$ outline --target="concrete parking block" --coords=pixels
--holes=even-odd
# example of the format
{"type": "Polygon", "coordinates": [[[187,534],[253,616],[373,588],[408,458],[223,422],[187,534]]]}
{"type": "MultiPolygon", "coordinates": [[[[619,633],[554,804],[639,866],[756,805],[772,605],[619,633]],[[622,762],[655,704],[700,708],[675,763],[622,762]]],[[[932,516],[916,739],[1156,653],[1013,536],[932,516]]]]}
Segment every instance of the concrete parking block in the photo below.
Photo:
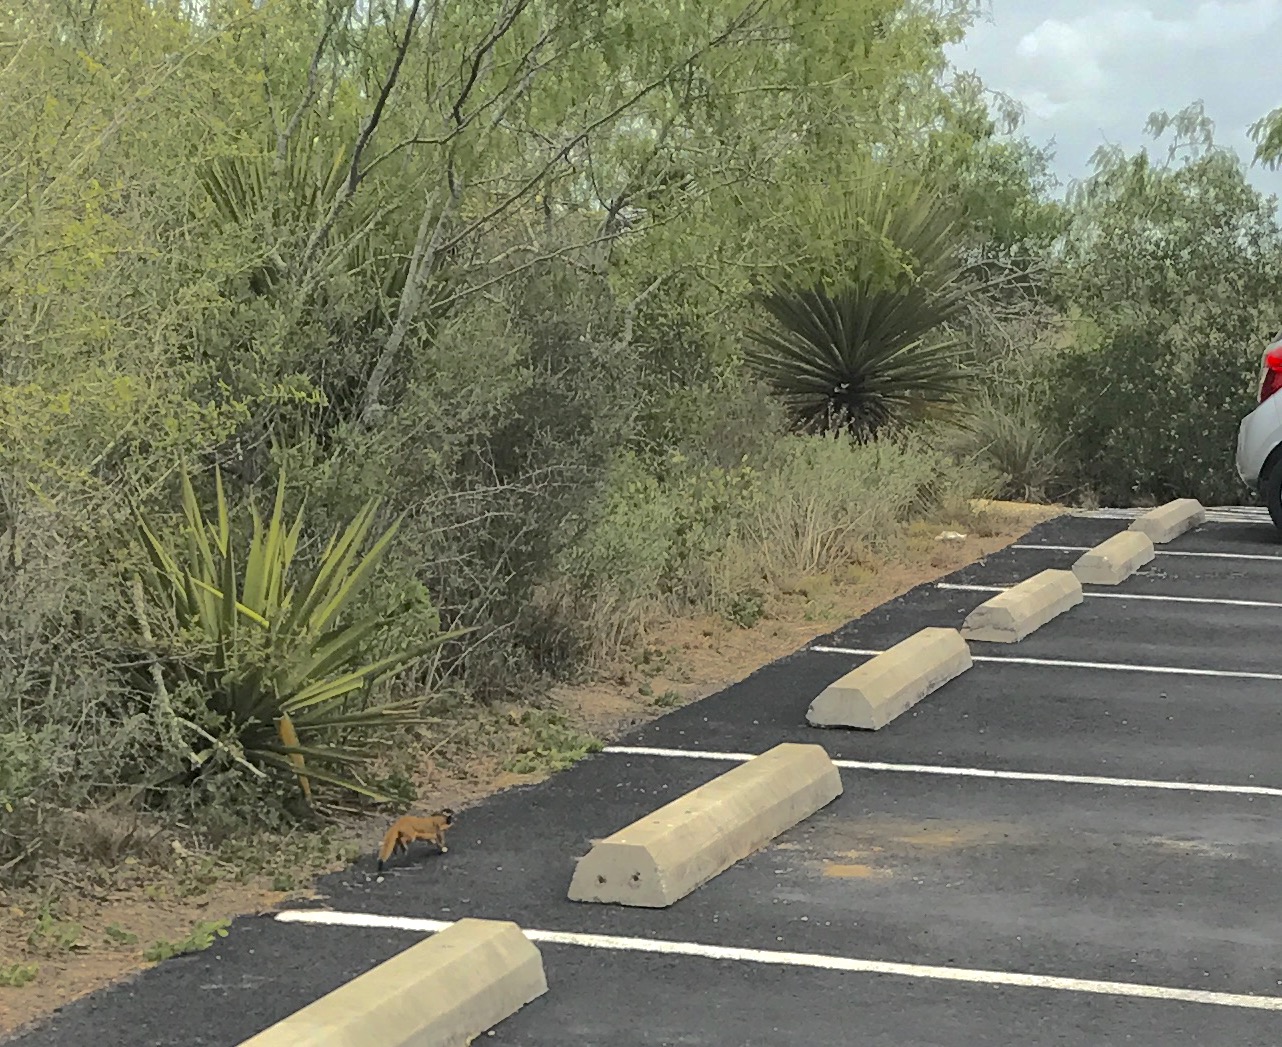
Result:
{"type": "Polygon", "coordinates": [[[579,859],[567,894],[570,900],[655,908],[668,907],[841,795],[841,775],[821,746],[786,742],[729,771],[602,840],[597,841],[586,856],[579,859]]]}
{"type": "Polygon", "coordinates": [[[806,717],[809,725],[819,727],[839,727],[879,730],[931,693],[971,667],[972,661],[968,645],[956,629],[926,628],[859,666],[827,687],[810,705],[806,717]]]}
{"type": "Polygon", "coordinates": [[[1155,552],[1152,540],[1144,532],[1128,530],[1120,533],[1089,550],[1074,563],[1072,571],[1082,584],[1117,585],[1154,559],[1155,552]]]}
{"type": "Polygon", "coordinates": [[[1206,522],[1206,511],[1197,499],[1178,499],[1160,506],[1137,518],[1128,529],[1144,533],[1155,544],[1165,543],[1206,522]]]}
{"type": "Polygon", "coordinates": [[[407,949],[242,1043],[242,1047],[362,1047],[375,1043],[383,1047],[463,1047],[548,990],[540,951],[513,922],[464,918],[447,929],[407,949]]]}
{"type": "Polygon", "coordinates": [[[962,636],[968,640],[1008,643],[1018,642],[1054,618],[1082,602],[1083,596],[1081,583],[1072,571],[1046,570],[1001,593],[973,610],[966,619],[960,631],[962,636]]]}

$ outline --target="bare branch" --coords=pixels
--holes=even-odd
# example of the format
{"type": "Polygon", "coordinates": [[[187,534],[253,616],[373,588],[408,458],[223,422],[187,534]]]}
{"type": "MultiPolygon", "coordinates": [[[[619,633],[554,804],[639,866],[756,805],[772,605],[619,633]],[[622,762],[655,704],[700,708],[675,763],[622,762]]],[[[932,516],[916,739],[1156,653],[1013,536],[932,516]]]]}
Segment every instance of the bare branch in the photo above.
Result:
{"type": "Polygon", "coordinates": [[[405,282],[393,327],[371,372],[363,396],[360,419],[363,425],[370,424],[395,358],[408,332],[410,325],[420,306],[426,277],[432,268],[438,253],[446,224],[456,210],[461,194],[461,188],[456,182],[451,188],[447,201],[433,221],[432,195],[422,214],[405,282]]]}
{"type": "Polygon", "coordinates": [[[667,273],[658,277],[629,303],[624,312],[624,328],[615,344],[616,351],[620,351],[630,346],[633,337],[635,316],[638,309],[673,273],[667,273]]]}
{"type": "Polygon", "coordinates": [[[540,36],[517,64],[517,70],[502,89],[492,98],[462,117],[462,121],[444,130],[436,138],[417,134],[399,142],[371,161],[362,174],[362,178],[367,176],[371,171],[395,155],[415,146],[426,145],[438,147],[449,145],[487,111],[498,104],[499,109],[491,119],[489,129],[497,127],[515,102],[527,93],[535,76],[569,52],[564,50],[540,62],[536,58],[554,35],[555,29],[549,29],[540,36]]]}
{"type": "Polygon", "coordinates": [[[304,96],[283,131],[274,123],[278,130],[277,143],[277,162],[283,161],[290,140],[297,131],[307,112],[315,102],[318,93],[317,88],[320,67],[330,39],[339,22],[335,10],[332,6],[328,11],[324,29],[313,53],[308,72],[304,96]]]}
{"type": "Polygon", "coordinates": [[[417,22],[422,0],[412,0],[405,28],[397,43],[393,62],[381,86],[374,106],[361,128],[352,152],[345,181],[335,198],[326,219],[314,231],[303,253],[302,269],[306,270],[314,259],[315,254],[328,237],[338,219],[357,191],[361,178],[361,163],[365,150],[381,121],[389,99],[398,81],[417,22]]]}
{"type": "Polygon", "coordinates": [[[483,70],[492,57],[493,49],[528,6],[529,0],[515,0],[509,12],[501,12],[490,36],[478,47],[471,63],[468,76],[452,108],[452,116],[456,127],[461,127],[464,121],[462,111],[483,70]]]}
{"type": "Polygon", "coordinates": [[[531,175],[513,192],[480,217],[476,218],[444,245],[447,250],[453,247],[525,197],[557,164],[566,159],[572,150],[586,140],[594,132],[614,121],[664,84],[670,81],[674,75],[723,43],[750,22],[766,6],[767,0],[756,0],[724,27],[721,32],[658,76],[638,89],[633,94],[606,113],[588,123],[557,149],[535,173],[531,175]]]}
{"type": "MultiPolygon", "coordinates": [[[[446,169],[449,197],[432,223],[432,214],[435,191],[431,194],[420,221],[405,283],[398,305],[396,321],[370,374],[362,400],[361,423],[370,423],[397,354],[421,305],[425,285],[441,252],[446,228],[458,210],[463,190],[451,150],[446,169]]],[[[528,6],[529,0],[516,0],[510,8],[501,13],[492,32],[476,51],[469,73],[451,110],[456,129],[461,129],[465,120],[462,109],[471,93],[492,64],[494,48],[528,6]]],[[[528,89],[534,70],[526,72],[517,91],[512,93],[494,120],[494,125],[510,105],[528,89]]],[[[536,44],[526,56],[534,54],[540,44],[536,44]]]]}

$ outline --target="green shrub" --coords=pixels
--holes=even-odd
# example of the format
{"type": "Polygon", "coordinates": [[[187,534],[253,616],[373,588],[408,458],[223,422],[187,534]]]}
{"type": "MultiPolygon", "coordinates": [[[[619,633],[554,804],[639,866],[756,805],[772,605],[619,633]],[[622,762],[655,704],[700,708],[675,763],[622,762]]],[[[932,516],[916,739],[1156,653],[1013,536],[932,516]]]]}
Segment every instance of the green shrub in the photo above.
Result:
{"type": "Polygon", "coordinates": [[[1076,492],[1096,498],[1101,504],[1125,506],[1160,503],[1176,497],[1194,497],[1206,504],[1235,504],[1248,494],[1231,466],[1238,422],[1253,407],[1252,384],[1258,369],[1262,342],[1247,316],[1234,323],[1223,317],[1212,324],[1185,322],[1172,327],[1126,324],[1105,337],[1100,346],[1064,353],[1057,361],[1052,383],[1051,424],[1065,434],[1066,481],[1076,492]]]}
{"type": "Polygon", "coordinates": [[[991,478],[973,462],[951,456],[939,435],[929,431],[861,445],[844,438],[796,437],[781,441],[774,457],[764,466],[759,500],[742,536],[740,557],[753,564],[753,572],[777,584],[784,579],[825,572],[855,563],[890,546],[911,519],[944,510],[991,489],[991,478]]]}
{"type": "Polygon", "coordinates": [[[68,832],[66,812],[93,807],[117,791],[123,771],[159,748],[152,721],[135,709],[120,674],[121,650],[115,643],[120,601],[109,570],[82,543],[68,539],[59,526],[73,519],[73,513],[54,514],[27,504],[14,514],[8,546],[0,535],[0,702],[0,880],[19,880],[64,852],[70,861],[79,857],[75,835],[68,832]]]}
{"type": "Polygon", "coordinates": [[[986,465],[998,479],[997,493],[1000,497],[1029,502],[1041,502],[1064,489],[1063,478],[1071,473],[1071,465],[1065,459],[1067,441],[1055,434],[1044,405],[1040,405],[1028,394],[999,398],[987,392],[979,398],[957,443],[960,450],[986,465]]]}
{"type": "Polygon", "coordinates": [[[844,431],[859,439],[869,439],[890,428],[955,409],[968,385],[965,338],[947,326],[960,318],[973,291],[955,211],[922,186],[897,185],[881,172],[881,185],[852,191],[832,218],[835,229],[851,241],[851,257],[832,272],[806,272],[779,279],[771,289],[755,296],[774,324],[748,330],[754,344],[746,353],[745,362],[782,400],[800,429],[811,432],[844,431]]]}
{"type": "Polygon", "coordinates": [[[556,590],[554,605],[576,643],[567,648],[591,665],[609,665],[644,638],[649,624],[672,615],[702,610],[748,627],[764,614],[766,595],[798,577],[831,571],[893,550],[908,523],[921,516],[950,511],[969,498],[993,493],[993,477],[982,465],[951,453],[939,433],[925,432],[861,444],[848,438],[775,434],[772,446],[757,459],[728,470],[673,456],[658,470],[626,457],[615,471],[600,513],[562,564],[564,586],[556,590]]]}
{"type": "MultiPolygon", "coordinates": [[[[266,526],[251,502],[252,532],[244,554],[238,552],[220,474],[216,474],[216,516],[206,521],[185,470],[182,480],[185,523],[182,554],[175,556],[144,522],[139,527],[153,566],[146,574],[152,605],[172,617],[178,646],[152,663],[155,708],[174,749],[209,744],[201,753],[187,750],[195,768],[218,756],[262,779],[269,771],[294,777],[306,798],[311,799],[311,778],[363,794],[383,798],[359,781],[359,770],[375,754],[370,744],[381,730],[420,723],[421,699],[370,702],[371,685],[422,657],[455,635],[434,630],[409,649],[368,661],[368,646],[399,609],[352,620],[345,612],[375,571],[396,533],[395,523],[362,554],[377,512],[377,502],[368,502],[345,530],[332,536],[309,573],[298,579],[293,571],[304,519],[301,509],[290,524],[285,520],[285,478],[282,472],[273,509],[266,526]],[[169,696],[182,692],[200,709],[197,717],[184,716],[169,696]]],[[[153,642],[140,579],[134,601],[145,643],[153,642]]]]}

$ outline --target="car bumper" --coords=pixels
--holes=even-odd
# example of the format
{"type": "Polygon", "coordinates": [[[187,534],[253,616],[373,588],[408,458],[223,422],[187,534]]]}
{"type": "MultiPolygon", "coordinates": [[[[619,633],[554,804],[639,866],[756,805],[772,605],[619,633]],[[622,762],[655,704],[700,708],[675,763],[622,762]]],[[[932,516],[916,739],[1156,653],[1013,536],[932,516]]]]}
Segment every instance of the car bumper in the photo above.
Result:
{"type": "Polygon", "coordinates": [[[1235,466],[1240,479],[1252,489],[1257,489],[1264,466],[1269,456],[1282,440],[1282,393],[1261,404],[1241,421],[1238,434],[1235,466]]]}

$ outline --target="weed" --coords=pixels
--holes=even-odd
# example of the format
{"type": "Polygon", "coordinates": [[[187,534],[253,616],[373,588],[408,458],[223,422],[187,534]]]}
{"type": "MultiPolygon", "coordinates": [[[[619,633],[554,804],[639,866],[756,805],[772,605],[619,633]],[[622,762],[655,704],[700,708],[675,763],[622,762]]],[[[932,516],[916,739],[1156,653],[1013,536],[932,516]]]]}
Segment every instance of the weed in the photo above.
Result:
{"type": "Polygon", "coordinates": [[[724,613],[727,620],[743,629],[751,629],[761,621],[765,613],[765,595],[758,589],[749,589],[732,597],[724,613]]]}
{"type": "Polygon", "coordinates": [[[663,648],[651,646],[646,646],[643,650],[638,664],[643,671],[652,676],[657,675],[665,670],[670,664],[672,660],[672,652],[663,648]]]}
{"type": "Polygon", "coordinates": [[[132,946],[137,944],[139,940],[138,935],[127,931],[115,924],[110,924],[104,930],[104,940],[108,945],[125,946],[132,946]]]}
{"type": "Polygon", "coordinates": [[[1065,467],[1064,456],[1066,441],[1055,436],[1038,405],[1026,397],[999,399],[990,394],[984,394],[974,409],[959,449],[985,463],[1000,478],[999,495],[1027,501],[1043,501],[1051,489],[1056,486],[1065,467]]]}
{"type": "Polygon", "coordinates": [[[509,772],[520,774],[551,773],[564,769],[603,747],[603,743],[597,738],[579,731],[560,714],[546,711],[528,710],[516,717],[516,723],[528,732],[527,739],[504,768],[509,772]]]}
{"type": "Polygon", "coordinates": [[[0,987],[15,988],[20,988],[35,980],[38,974],[39,968],[36,964],[13,963],[8,965],[0,966],[0,987]]]}
{"type": "Polygon", "coordinates": [[[668,689],[662,694],[654,698],[651,704],[656,708],[667,709],[674,708],[682,703],[682,695],[676,690],[668,689]]]}
{"type": "Polygon", "coordinates": [[[30,947],[48,952],[57,951],[65,951],[76,948],[84,928],[75,922],[58,919],[52,911],[46,910],[37,917],[36,925],[27,938],[30,947]]]}
{"type": "Polygon", "coordinates": [[[160,941],[148,947],[144,952],[143,957],[147,962],[158,963],[182,955],[205,950],[211,946],[217,938],[227,937],[228,931],[228,920],[223,920],[198,922],[187,937],[176,942],[160,941]]]}

